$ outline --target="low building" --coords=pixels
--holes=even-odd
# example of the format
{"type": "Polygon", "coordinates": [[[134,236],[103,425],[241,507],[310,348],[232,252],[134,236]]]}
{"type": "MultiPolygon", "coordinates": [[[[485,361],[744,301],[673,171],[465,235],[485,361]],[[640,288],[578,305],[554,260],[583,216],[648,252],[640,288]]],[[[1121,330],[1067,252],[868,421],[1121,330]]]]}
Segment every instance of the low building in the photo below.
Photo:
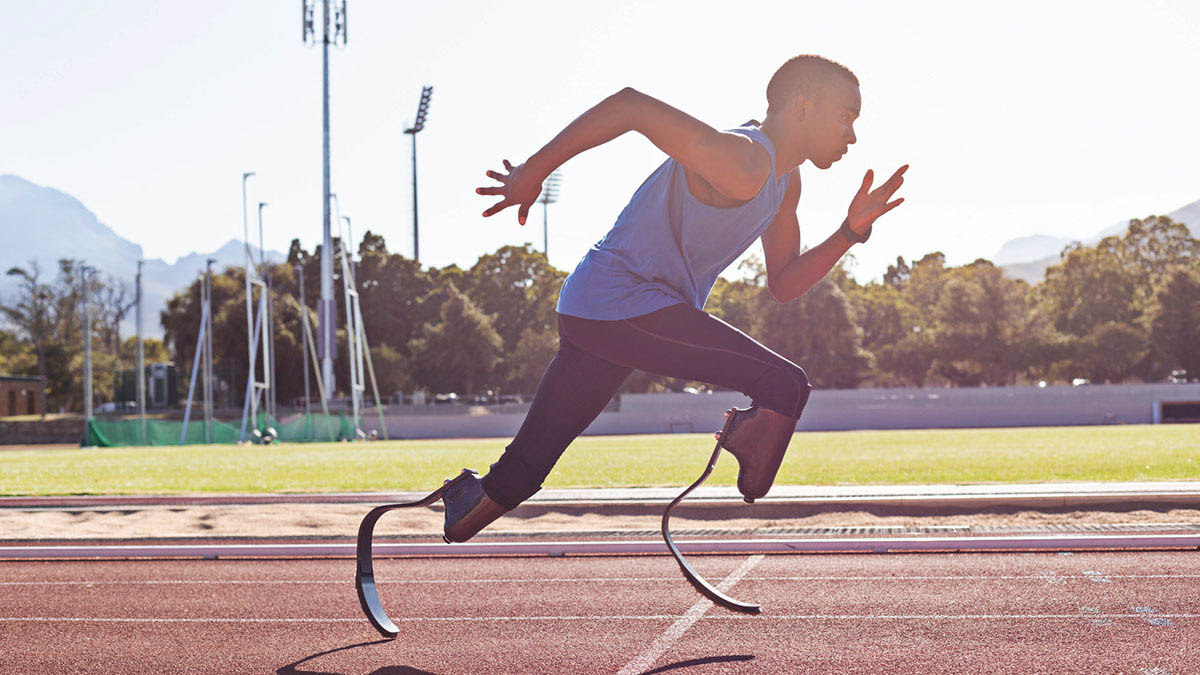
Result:
{"type": "Polygon", "coordinates": [[[0,417],[5,417],[21,415],[40,415],[44,413],[45,405],[43,380],[39,377],[7,376],[0,375],[0,417]]]}

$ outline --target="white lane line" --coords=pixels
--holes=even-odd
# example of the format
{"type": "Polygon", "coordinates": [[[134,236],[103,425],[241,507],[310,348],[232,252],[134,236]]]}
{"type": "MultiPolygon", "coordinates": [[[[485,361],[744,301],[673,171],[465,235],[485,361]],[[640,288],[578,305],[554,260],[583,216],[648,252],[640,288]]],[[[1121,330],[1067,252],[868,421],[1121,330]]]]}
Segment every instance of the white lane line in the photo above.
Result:
{"type": "MultiPolygon", "coordinates": [[[[1109,614],[891,614],[887,615],[839,614],[746,615],[729,613],[697,616],[691,623],[701,620],[708,621],[746,620],[765,621],[946,621],[999,620],[1078,620],[1082,618],[1097,619],[1146,619],[1145,613],[1109,614]]],[[[43,623],[66,622],[89,623],[210,623],[233,624],[286,623],[364,623],[365,619],[358,617],[290,618],[248,617],[241,618],[227,617],[199,618],[195,617],[0,617],[0,623],[43,623]]],[[[403,617],[393,619],[398,623],[446,622],[451,623],[483,622],[542,621],[655,621],[678,619],[677,624],[689,615],[682,617],[675,615],[560,615],[536,616],[403,617]]],[[[1179,614],[1154,613],[1154,617],[1169,619],[1200,619],[1200,613],[1179,614]]]]}
{"type": "MultiPolygon", "coordinates": [[[[845,582],[868,581],[986,581],[1023,580],[1061,582],[1071,580],[1095,581],[1093,575],[1065,575],[1048,573],[1025,575],[906,575],[847,576],[745,576],[742,581],[834,581],[845,582]]],[[[338,579],[288,580],[71,580],[49,581],[0,581],[0,586],[143,585],[311,585],[337,583],[354,583],[352,578],[338,579]]],[[[661,577],[589,577],[543,578],[465,579],[416,579],[378,580],[381,586],[392,585],[480,584],[567,583],[661,582],[679,580],[678,576],[661,577]]],[[[1200,574],[1111,574],[1104,577],[1110,579],[1200,579],[1200,574]]]]}
{"type": "MultiPolygon", "coordinates": [[[[677,620],[653,643],[625,665],[617,675],[632,675],[645,671],[656,661],[698,620],[714,605],[711,600],[704,598],[695,604],[681,617],[677,620]]],[[[718,584],[717,589],[723,592],[728,591],[766,556],[761,555],[752,556],[718,584]]]]}

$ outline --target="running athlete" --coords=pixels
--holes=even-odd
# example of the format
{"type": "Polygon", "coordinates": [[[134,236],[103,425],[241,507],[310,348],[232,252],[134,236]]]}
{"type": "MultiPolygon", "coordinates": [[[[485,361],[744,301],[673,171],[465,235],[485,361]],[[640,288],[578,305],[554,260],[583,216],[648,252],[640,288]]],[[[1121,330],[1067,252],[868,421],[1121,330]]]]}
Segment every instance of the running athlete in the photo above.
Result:
{"type": "Polygon", "coordinates": [[[858,78],[846,67],[817,55],[800,55],[785,62],[768,82],[766,118],[722,132],[656,99],[626,87],[578,117],[522,165],[503,160],[504,172],[486,171],[500,186],[477,188],[477,194],[502,198],[482,214],[487,218],[515,205],[522,226],[549,173],[577,154],[637,130],[670,157],[639,187],[609,232],[588,251],[564,283],[557,307],[558,351],[542,377],[529,412],[515,438],[485,476],[460,481],[445,492],[445,540],[463,542],[537,492],[565,448],[588,427],[633,369],[739,390],[753,399],[751,408],[737,411],[720,444],[739,460],[738,488],[747,503],[765,495],[771,486],[812,388],[804,369],[702,310],[718,275],[760,237],[763,245],[770,294],[781,303],[796,299],[824,277],[850,247],[869,239],[874,221],[904,201],[891,199],[902,183],[907,164],[872,191],[873,173],[868,169],[839,229],[823,242],[802,252],[796,210],[802,189],[798,167],[806,161],[827,170],[857,141],[853,127],[861,109],[858,78]]]}

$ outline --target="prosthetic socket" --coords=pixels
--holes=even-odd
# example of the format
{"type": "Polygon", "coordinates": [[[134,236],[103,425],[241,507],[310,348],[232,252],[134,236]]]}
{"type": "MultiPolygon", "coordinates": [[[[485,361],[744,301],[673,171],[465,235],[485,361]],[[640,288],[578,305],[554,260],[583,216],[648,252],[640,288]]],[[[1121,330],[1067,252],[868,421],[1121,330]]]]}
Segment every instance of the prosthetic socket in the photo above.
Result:
{"type": "Polygon", "coordinates": [[[459,543],[467,541],[489,524],[509,511],[496,503],[483,491],[480,479],[474,475],[447,489],[443,497],[446,510],[443,540],[449,543],[459,543]]]}
{"type": "MultiPolygon", "coordinates": [[[[727,412],[725,428],[716,434],[722,448],[726,449],[738,460],[739,468],[737,486],[745,501],[749,504],[766,495],[773,483],[799,418],[786,416],[758,405],[745,409],[734,408],[727,412]]],[[[807,390],[800,406],[801,411],[807,400],[807,390]]]]}

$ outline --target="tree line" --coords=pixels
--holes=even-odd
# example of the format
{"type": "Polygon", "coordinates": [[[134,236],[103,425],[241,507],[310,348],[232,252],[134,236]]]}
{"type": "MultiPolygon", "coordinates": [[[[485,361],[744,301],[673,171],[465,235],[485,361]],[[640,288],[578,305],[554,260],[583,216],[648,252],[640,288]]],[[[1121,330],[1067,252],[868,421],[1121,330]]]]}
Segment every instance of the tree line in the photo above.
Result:
{"type": "MultiPolygon", "coordinates": [[[[84,349],[83,344],[83,300],[87,297],[92,335],[93,385],[97,401],[113,401],[116,390],[116,370],[133,364],[136,357],[136,338],[121,336],[121,324],[134,310],[134,294],[129,282],[92,272],[80,260],[62,259],[53,273],[48,273],[35,261],[8,269],[6,274],[17,282],[16,291],[9,297],[0,299],[0,374],[41,376],[45,382],[46,410],[83,410],[84,349]]],[[[147,362],[170,360],[169,352],[161,340],[146,340],[144,347],[147,362]]]]}
{"type": "MultiPolygon", "coordinates": [[[[1009,277],[985,258],[954,268],[939,251],[911,262],[899,257],[880,281],[859,284],[847,273],[844,261],[804,296],[782,305],[766,292],[766,271],[758,258],[744,260],[737,280],[719,279],[705,309],[805,367],[815,385],[822,388],[953,386],[997,386],[1031,383],[1163,381],[1177,370],[1200,376],[1200,243],[1182,224],[1153,215],[1092,246],[1070,245],[1035,286],[1009,277]]],[[[470,267],[425,268],[409,258],[389,252],[382,236],[368,232],[358,246],[355,278],[380,391],[531,394],[557,347],[554,306],[565,274],[529,245],[504,247],[481,257],[470,267]]],[[[81,296],[86,292],[93,301],[97,400],[112,400],[114,370],[133,365],[132,339],[122,340],[118,325],[130,308],[131,293],[122,281],[92,277],[82,284],[77,261],[63,260],[55,280],[46,280],[35,264],[8,271],[21,282],[17,294],[0,305],[10,329],[0,332],[0,373],[45,375],[50,408],[81,409],[81,296]]],[[[294,239],[284,263],[266,266],[272,283],[278,400],[285,405],[304,394],[299,283],[304,282],[313,327],[319,283],[320,245],[310,254],[294,239]]],[[[215,372],[226,386],[217,403],[239,406],[246,382],[247,344],[244,269],[231,266],[214,276],[212,290],[215,372]]],[[[148,342],[147,362],[172,358],[184,375],[191,366],[200,322],[200,286],[197,280],[173,296],[160,316],[166,339],[148,342]]],[[[625,383],[623,391],[662,391],[702,385],[638,372],[625,383]]],[[[339,330],[335,374],[343,391],[348,379],[346,332],[339,330]]],[[[343,278],[334,273],[339,325],[344,327],[343,278]]],[[[344,243],[334,239],[335,256],[344,243]]]]}

